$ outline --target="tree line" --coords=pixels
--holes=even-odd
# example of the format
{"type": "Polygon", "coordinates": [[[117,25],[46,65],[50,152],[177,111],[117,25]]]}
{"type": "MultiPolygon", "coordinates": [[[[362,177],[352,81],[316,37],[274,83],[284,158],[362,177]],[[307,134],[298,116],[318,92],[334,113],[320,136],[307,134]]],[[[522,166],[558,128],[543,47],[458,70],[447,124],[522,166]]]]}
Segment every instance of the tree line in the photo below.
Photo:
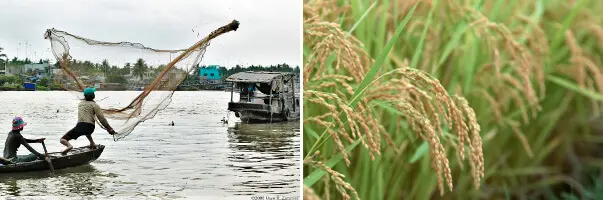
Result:
{"type": "MultiPolygon", "coordinates": [[[[79,75],[94,76],[105,76],[105,82],[126,84],[128,81],[125,75],[132,75],[142,81],[148,72],[153,78],[166,67],[165,65],[151,66],[150,67],[144,59],[140,58],[132,63],[126,63],[122,66],[112,65],[105,59],[100,63],[94,63],[90,61],[86,61],[73,59],[69,61],[68,65],[70,69],[79,75]]],[[[257,65],[252,65],[245,67],[239,65],[229,68],[222,66],[218,67],[222,75],[223,79],[235,73],[246,71],[261,71],[284,72],[291,72],[299,74],[300,70],[299,66],[292,67],[285,63],[267,66],[257,65]]],[[[19,59],[15,57],[8,61],[7,65],[13,67],[22,67],[26,64],[35,64],[50,63],[50,61],[41,59],[37,62],[34,62],[28,59],[19,59]]],[[[188,78],[194,78],[199,75],[200,68],[206,68],[206,65],[195,65],[188,78]]],[[[58,61],[50,66],[47,70],[47,74],[51,73],[52,68],[57,69],[61,67],[58,61]]],[[[2,48],[0,48],[0,64],[4,62],[6,56],[2,55],[2,48]]],[[[25,72],[26,75],[33,75],[33,72],[25,72]]]]}

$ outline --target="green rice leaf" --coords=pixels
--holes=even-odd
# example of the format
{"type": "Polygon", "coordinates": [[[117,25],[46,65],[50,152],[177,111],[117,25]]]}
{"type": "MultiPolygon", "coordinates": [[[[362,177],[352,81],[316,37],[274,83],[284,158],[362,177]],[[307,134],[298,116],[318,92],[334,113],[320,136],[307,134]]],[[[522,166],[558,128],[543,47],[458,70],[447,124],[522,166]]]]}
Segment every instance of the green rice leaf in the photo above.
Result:
{"type": "Polygon", "coordinates": [[[409,162],[412,164],[413,163],[414,163],[422,157],[423,157],[428,150],[428,143],[424,141],[420,146],[415,152],[411,158],[409,162]]]}
{"type": "Polygon", "coordinates": [[[417,6],[421,1],[417,1],[403,21],[402,21],[396,29],[395,33],[392,39],[390,39],[373,65],[365,77],[360,84],[358,88],[356,88],[355,92],[349,104],[351,107],[355,107],[361,96],[364,91],[373,80],[382,66],[389,52],[398,39],[404,28],[410,19],[414,12],[417,6]]]}

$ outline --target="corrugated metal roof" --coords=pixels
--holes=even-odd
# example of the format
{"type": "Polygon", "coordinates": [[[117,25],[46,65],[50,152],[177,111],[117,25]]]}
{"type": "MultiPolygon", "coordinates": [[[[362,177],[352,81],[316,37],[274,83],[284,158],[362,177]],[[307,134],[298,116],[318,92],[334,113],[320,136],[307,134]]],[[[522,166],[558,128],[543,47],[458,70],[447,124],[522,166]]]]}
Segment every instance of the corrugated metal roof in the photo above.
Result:
{"type": "Polygon", "coordinates": [[[254,71],[250,71],[246,72],[240,72],[232,75],[227,78],[226,81],[233,82],[256,82],[265,83],[269,82],[275,78],[285,75],[290,75],[293,73],[283,72],[274,72],[254,71]]]}

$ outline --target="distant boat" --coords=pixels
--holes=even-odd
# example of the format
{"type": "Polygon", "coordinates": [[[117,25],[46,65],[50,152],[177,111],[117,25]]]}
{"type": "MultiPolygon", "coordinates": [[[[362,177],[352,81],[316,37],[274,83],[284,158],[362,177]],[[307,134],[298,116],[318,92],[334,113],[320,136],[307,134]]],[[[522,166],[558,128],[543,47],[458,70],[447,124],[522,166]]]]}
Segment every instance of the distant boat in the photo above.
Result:
{"type": "Polygon", "coordinates": [[[299,97],[299,92],[295,91],[294,78],[294,73],[278,72],[247,71],[234,74],[228,77],[225,81],[232,83],[231,100],[228,105],[228,110],[235,112],[235,116],[240,118],[244,122],[248,122],[267,123],[285,121],[299,120],[300,116],[299,97]],[[239,91],[240,99],[237,103],[233,101],[235,91],[239,91]]]}
{"type": "Polygon", "coordinates": [[[23,87],[27,90],[36,91],[36,83],[26,82],[23,85],[23,87]]]}

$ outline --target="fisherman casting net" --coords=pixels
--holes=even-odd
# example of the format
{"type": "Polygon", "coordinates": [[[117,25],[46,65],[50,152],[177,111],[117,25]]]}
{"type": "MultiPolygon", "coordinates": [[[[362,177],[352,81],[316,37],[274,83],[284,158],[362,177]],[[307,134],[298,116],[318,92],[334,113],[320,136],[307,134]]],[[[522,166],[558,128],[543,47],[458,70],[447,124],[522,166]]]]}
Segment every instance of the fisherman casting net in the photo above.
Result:
{"type": "MultiPolygon", "coordinates": [[[[89,39],[54,29],[48,29],[44,37],[50,41],[52,51],[61,69],[53,73],[52,82],[63,89],[74,92],[79,98],[83,99],[82,91],[87,87],[95,87],[101,90],[117,90],[141,88],[141,91],[131,96],[132,100],[119,96],[109,96],[101,99],[97,93],[95,101],[103,108],[103,113],[116,133],[113,140],[117,141],[130,134],[138,124],[152,118],[161,110],[167,107],[171,101],[172,95],[179,85],[189,77],[199,77],[191,74],[197,73],[198,66],[211,40],[225,33],[238,30],[239,21],[233,20],[232,22],[217,29],[187,49],[171,50],[163,50],[150,48],[138,43],[124,42],[106,42],[89,39]]],[[[97,123],[101,128],[107,129],[100,124],[97,118],[97,123]]]]}

